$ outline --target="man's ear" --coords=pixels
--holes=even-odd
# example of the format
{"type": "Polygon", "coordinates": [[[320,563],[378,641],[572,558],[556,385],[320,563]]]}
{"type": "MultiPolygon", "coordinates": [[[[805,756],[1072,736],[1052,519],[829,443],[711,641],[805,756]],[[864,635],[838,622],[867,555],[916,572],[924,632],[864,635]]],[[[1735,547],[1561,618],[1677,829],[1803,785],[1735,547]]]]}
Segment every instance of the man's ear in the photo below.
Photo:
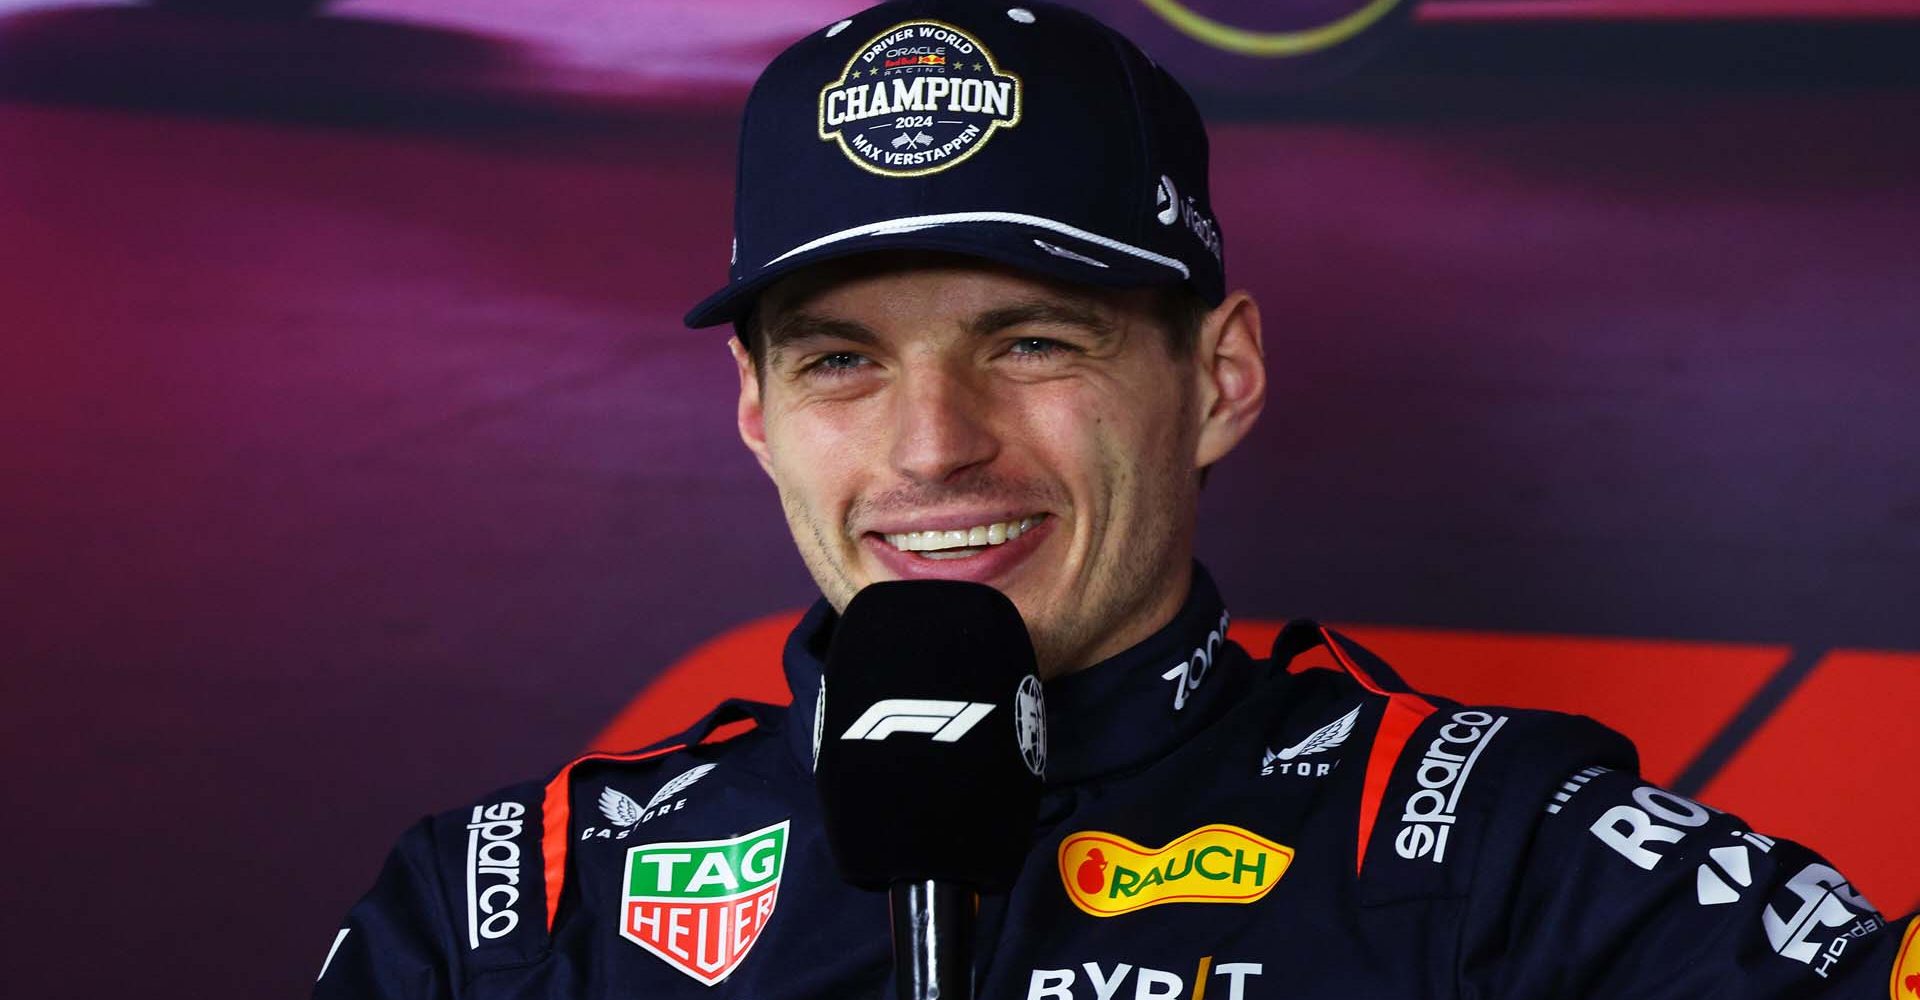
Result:
{"type": "Polygon", "coordinates": [[[729,337],[727,342],[736,365],[740,384],[737,408],[737,428],[743,443],[755,456],[766,473],[772,477],[770,455],[766,441],[760,379],[751,355],[737,337],[729,337]]]}
{"type": "Polygon", "coordinates": [[[1200,426],[1195,460],[1196,468],[1205,469],[1226,455],[1247,435],[1265,406],[1267,384],[1261,323],[1257,303],[1244,291],[1235,291],[1204,318],[1195,348],[1195,374],[1198,384],[1200,426]]]}

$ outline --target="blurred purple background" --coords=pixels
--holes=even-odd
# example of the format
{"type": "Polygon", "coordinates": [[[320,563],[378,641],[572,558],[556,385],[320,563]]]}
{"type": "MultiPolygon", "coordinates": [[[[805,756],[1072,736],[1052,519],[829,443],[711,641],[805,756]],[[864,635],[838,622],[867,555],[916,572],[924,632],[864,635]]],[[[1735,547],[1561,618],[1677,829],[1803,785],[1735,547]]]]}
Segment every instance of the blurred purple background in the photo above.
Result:
{"type": "MultiPolygon", "coordinates": [[[[9,857],[3,934],[10,994],[31,997],[303,995],[341,914],[370,882],[391,839],[414,818],[561,763],[665,664],[726,627],[812,599],[769,486],[735,439],[724,333],[684,331],[677,317],[725,274],[734,122],[746,85],[780,45],[862,4],[363,0],[306,23],[97,4],[0,2],[0,593],[9,857]]],[[[1228,238],[1229,277],[1264,303],[1275,396],[1260,430],[1206,492],[1201,548],[1238,614],[1416,625],[1920,650],[1920,335],[1914,233],[1920,230],[1920,22],[1867,0],[1826,9],[1878,18],[1697,21],[1684,3],[1550,19],[1437,0],[1353,78],[1305,93],[1297,65],[1210,79],[1217,207],[1228,238]]],[[[1143,27],[1145,45],[1173,52],[1189,40],[1143,27]]]]}

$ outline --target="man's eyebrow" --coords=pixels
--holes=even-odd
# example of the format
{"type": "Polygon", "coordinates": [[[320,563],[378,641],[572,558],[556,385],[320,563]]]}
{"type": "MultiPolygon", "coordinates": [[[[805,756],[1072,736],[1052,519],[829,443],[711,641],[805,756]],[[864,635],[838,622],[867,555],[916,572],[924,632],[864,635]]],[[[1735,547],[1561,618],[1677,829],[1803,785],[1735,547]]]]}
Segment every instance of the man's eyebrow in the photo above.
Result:
{"type": "Polygon", "coordinates": [[[998,307],[979,314],[969,323],[970,332],[978,337],[1026,324],[1037,323],[1079,327],[1101,337],[1111,336],[1115,332],[1113,324],[1107,316],[1090,305],[1068,300],[1036,299],[998,307]]]}
{"type": "Polygon", "coordinates": [[[785,350],[797,343],[814,338],[842,340],[864,345],[877,343],[878,337],[871,329],[857,322],[820,316],[804,312],[789,312],[782,315],[766,329],[766,348],[768,359],[778,361],[785,350]]]}

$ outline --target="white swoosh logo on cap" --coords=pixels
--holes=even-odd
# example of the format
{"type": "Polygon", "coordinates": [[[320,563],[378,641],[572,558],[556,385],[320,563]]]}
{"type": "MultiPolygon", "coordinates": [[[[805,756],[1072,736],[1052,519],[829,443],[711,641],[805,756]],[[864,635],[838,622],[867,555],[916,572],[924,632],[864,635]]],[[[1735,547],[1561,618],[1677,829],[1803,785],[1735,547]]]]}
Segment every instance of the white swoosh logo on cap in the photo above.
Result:
{"type": "Polygon", "coordinates": [[[1168,176],[1162,174],[1157,191],[1156,204],[1166,205],[1156,214],[1156,218],[1161,224],[1171,225],[1179,218],[1180,212],[1177,193],[1173,183],[1168,176]]]}

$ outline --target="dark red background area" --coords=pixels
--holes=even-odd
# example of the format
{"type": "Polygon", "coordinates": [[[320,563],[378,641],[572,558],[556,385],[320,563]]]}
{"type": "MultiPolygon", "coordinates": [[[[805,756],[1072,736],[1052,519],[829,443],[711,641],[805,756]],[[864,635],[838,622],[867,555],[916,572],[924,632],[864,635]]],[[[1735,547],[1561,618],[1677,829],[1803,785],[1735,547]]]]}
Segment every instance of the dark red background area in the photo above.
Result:
{"type": "MultiPolygon", "coordinates": [[[[479,25],[439,26],[356,11],[293,31],[108,9],[0,11],[0,621],[9,856],[4,933],[10,992],[40,997],[298,995],[395,834],[415,818],[556,765],[584,745],[646,685],[706,639],[811,599],[770,488],[732,434],[732,371],[718,334],[682,330],[677,317],[725,271],[735,107],[769,43],[831,17],[764,3],[736,36],[683,20],[601,42],[564,60],[489,21],[513,5],[475,4],[479,25]]],[[[1886,59],[1911,27],[1747,27],[1709,36],[1614,24],[1598,35],[1427,24],[1371,78],[1301,100],[1217,101],[1215,200],[1229,243],[1229,276],[1263,303],[1275,396],[1259,430],[1216,474],[1203,501],[1201,552],[1242,620],[1308,615],[1346,623],[1417,679],[1429,657],[1435,677],[1530,692],[1591,686],[1603,718],[1672,720],[1643,732],[1671,777],[1713,801],[1761,802],[1789,787],[1816,812],[1742,810],[1759,826],[1866,858],[1859,830],[1915,829],[1909,768],[1920,696],[1920,344],[1913,233],[1920,230],[1920,83],[1886,59]]],[[[1862,872],[1861,889],[1888,910],[1913,907],[1914,885],[1885,894],[1862,872]]]]}

